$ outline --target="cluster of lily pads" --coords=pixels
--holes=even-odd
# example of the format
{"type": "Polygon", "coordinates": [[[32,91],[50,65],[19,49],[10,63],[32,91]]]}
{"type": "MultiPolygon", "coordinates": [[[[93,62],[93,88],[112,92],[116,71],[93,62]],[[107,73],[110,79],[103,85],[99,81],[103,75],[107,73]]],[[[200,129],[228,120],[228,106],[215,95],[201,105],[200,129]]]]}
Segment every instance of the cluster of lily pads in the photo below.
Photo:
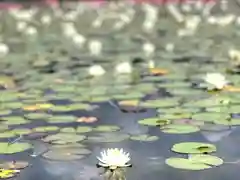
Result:
{"type": "Polygon", "coordinates": [[[186,154],[188,158],[178,157],[179,156],[167,158],[165,162],[168,165],[172,167],[180,169],[193,170],[201,170],[208,169],[219,166],[223,164],[223,160],[216,156],[208,154],[216,151],[216,147],[212,144],[196,142],[181,142],[183,143],[175,144],[171,149],[171,150],[177,153],[186,154]]]}

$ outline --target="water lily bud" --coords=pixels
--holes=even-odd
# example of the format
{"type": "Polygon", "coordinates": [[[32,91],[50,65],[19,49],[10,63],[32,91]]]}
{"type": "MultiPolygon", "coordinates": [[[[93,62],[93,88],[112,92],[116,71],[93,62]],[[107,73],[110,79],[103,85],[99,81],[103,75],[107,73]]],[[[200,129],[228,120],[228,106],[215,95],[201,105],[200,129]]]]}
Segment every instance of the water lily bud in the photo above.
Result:
{"type": "Polygon", "coordinates": [[[77,30],[75,29],[74,24],[69,22],[70,23],[63,23],[62,26],[63,30],[63,34],[68,37],[71,37],[77,34],[77,30]]]}

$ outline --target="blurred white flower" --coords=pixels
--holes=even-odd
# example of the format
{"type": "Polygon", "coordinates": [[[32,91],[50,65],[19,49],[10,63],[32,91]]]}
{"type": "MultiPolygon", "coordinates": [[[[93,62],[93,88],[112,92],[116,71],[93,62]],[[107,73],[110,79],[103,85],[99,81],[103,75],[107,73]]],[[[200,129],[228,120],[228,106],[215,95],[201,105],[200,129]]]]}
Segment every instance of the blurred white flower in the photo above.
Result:
{"type": "Polygon", "coordinates": [[[64,15],[64,19],[70,21],[75,21],[78,15],[78,12],[76,11],[73,11],[69,12],[65,14],[64,15]]]}
{"type": "Polygon", "coordinates": [[[43,15],[41,18],[41,22],[44,24],[49,25],[50,24],[52,20],[51,16],[47,15],[43,15]]]}
{"type": "Polygon", "coordinates": [[[212,85],[216,88],[219,89],[223,89],[228,83],[228,82],[225,77],[225,76],[219,73],[207,73],[204,78],[205,82],[206,82],[212,85]]]}
{"type": "Polygon", "coordinates": [[[122,62],[120,63],[116,66],[115,71],[120,74],[128,74],[132,72],[132,67],[130,63],[128,62],[122,62]]]}
{"type": "Polygon", "coordinates": [[[228,52],[229,58],[232,60],[236,60],[240,62],[240,51],[235,49],[230,49],[228,52]]]}
{"type": "Polygon", "coordinates": [[[37,29],[34,27],[29,26],[29,28],[28,26],[25,30],[25,34],[30,35],[36,35],[37,33],[37,29]]]}
{"type": "Polygon", "coordinates": [[[18,23],[17,21],[16,27],[17,31],[21,32],[25,30],[27,27],[27,23],[24,21],[19,21],[18,23]]]}
{"type": "Polygon", "coordinates": [[[196,30],[198,26],[201,21],[201,20],[200,16],[188,16],[190,17],[186,17],[185,20],[185,25],[186,29],[192,30],[195,31],[196,30]]]}
{"type": "Polygon", "coordinates": [[[219,17],[218,20],[218,25],[223,26],[229,25],[229,24],[233,23],[236,18],[237,17],[233,14],[229,14],[222,17],[219,17]]]}
{"type": "Polygon", "coordinates": [[[4,56],[8,54],[9,52],[9,48],[6,44],[2,43],[0,43],[0,56],[4,56]]]}
{"type": "Polygon", "coordinates": [[[152,60],[151,59],[148,63],[148,68],[153,69],[151,68],[155,68],[155,62],[152,60]]]}
{"type": "Polygon", "coordinates": [[[62,24],[63,34],[68,37],[71,37],[77,34],[77,31],[73,23],[69,22],[68,23],[64,23],[62,24]]]}
{"type": "Polygon", "coordinates": [[[155,53],[155,48],[154,44],[148,43],[144,43],[142,48],[146,56],[150,56],[153,55],[154,51],[155,53]]]}
{"type": "Polygon", "coordinates": [[[79,34],[77,34],[73,36],[72,39],[75,44],[81,47],[86,41],[86,39],[83,35],[79,34]]]}
{"type": "Polygon", "coordinates": [[[99,65],[94,65],[90,67],[89,70],[89,74],[92,76],[101,76],[107,72],[103,69],[103,67],[99,65]]]}
{"type": "Polygon", "coordinates": [[[167,5],[167,9],[172,16],[176,21],[180,23],[184,21],[184,15],[179,11],[178,7],[172,4],[168,4],[170,5],[167,5]]]}
{"type": "Polygon", "coordinates": [[[213,16],[209,16],[207,19],[207,21],[208,23],[214,25],[212,24],[217,24],[217,20],[218,21],[216,17],[213,16]]]}
{"type": "Polygon", "coordinates": [[[98,165],[100,166],[114,170],[118,168],[119,167],[128,167],[132,165],[130,163],[129,165],[130,158],[130,154],[126,152],[122,149],[114,148],[110,148],[101,152],[101,157],[97,157],[98,161],[99,159],[98,165]]]}
{"type": "Polygon", "coordinates": [[[9,11],[11,12],[10,13],[15,19],[20,20],[26,21],[30,21],[37,11],[36,9],[24,10],[17,9],[13,9],[9,11]]]}
{"type": "Polygon", "coordinates": [[[184,12],[191,12],[192,11],[192,7],[191,4],[187,3],[183,3],[181,6],[181,10],[184,12]]]}
{"type": "Polygon", "coordinates": [[[100,41],[96,40],[91,40],[88,44],[88,48],[90,52],[91,55],[97,56],[97,55],[101,54],[102,48],[102,43],[100,41]]]}
{"type": "Polygon", "coordinates": [[[174,49],[174,44],[172,43],[167,43],[165,47],[165,50],[169,52],[172,52],[174,49]]]}

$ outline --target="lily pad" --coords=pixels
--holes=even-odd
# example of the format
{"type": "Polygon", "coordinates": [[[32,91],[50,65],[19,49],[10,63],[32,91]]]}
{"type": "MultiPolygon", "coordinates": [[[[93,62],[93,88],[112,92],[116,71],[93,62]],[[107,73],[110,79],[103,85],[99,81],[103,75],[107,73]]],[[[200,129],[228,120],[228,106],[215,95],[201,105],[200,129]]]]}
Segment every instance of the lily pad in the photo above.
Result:
{"type": "Polygon", "coordinates": [[[143,107],[150,108],[158,108],[162,107],[160,108],[170,107],[174,107],[179,105],[179,98],[167,98],[163,99],[155,100],[150,100],[143,102],[142,101],[140,105],[143,107]]]}
{"type": "Polygon", "coordinates": [[[75,116],[67,115],[56,115],[58,116],[53,116],[49,117],[47,121],[50,123],[65,123],[74,122],[76,121],[76,117],[75,116]]]}
{"type": "Polygon", "coordinates": [[[120,130],[120,127],[112,125],[101,125],[99,126],[98,126],[93,129],[94,131],[107,132],[111,132],[120,130]]]}
{"type": "Polygon", "coordinates": [[[216,146],[212,144],[207,143],[195,142],[183,142],[181,143],[176,144],[170,149],[173,151],[178,153],[195,154],[208,153],[215,152],[216,150],[216,146]]]}
{"type": "Polygon", "coordinates": [[[240,124],[240,119],[238,118],[234,119],[236,118],[231,118],[227,119],[219,119],[214,121],[214,123],[219,125],[234,126],[239,126],[240,124]]]}
{"type": "Polygon", "coordinates": [[[44,142],[47,142],[53,144],[63,144],[74,143],[82,141],[87,137],[83,135],[79,135],[71,133],[57,133],[59,134],[51,135],[50,135],[43,139],[44,142]]]}
{"type": "Polygon", "coordinates": [[[163,126],[160,128],[162,132],[166,133],[175,134],[182,134],[193,133],[201,130],[199,128],[198,126],[191,125],[175,124],[168,124],[170,125],[163,126]]]}
{"type": "Polygon", "coordinates": [[[39,113],[35,112],[37,113],[32,113],[24,114],[24,115],[27,119],[34,120],[45,120],[51,117],[52,115],[45,113],[39,113]]]}
{"type": "Polygon", "coordinates": [[[225,119],[230,118],[230,115],[227,113],[222,113],[206,112],[201,112],[203,113],[199,113],[192,115],[192,119],[198,120],[202,121],[211,122],[221,119],[225,119]]]}
{"type": "Polygon", "coordinates": [[[156,117],[157,118],[148,118],[138,121],[139,124],[150,126],[160,126],[170,124],[171,121],[170,120],[160,119],[156,117]]]}
{"type": "Polygon", "coordinates": [[[13,169],[15,170],[11,169],[1,169],[0,172],[0,178],[3,179],[8,179],[16,176],[18,172],[19,174],[20,170],[13,169]]]}
{"type": "Polygon", "coordinates": [[[132,136],[130,138],[131,140],[140,141],[145,141],[150,142],[158,140],[160,138],[157,136],[153,136],[145,134],[140,135],[132,136]]]}
{"type": "Polygon", "coordinates": [[[45,158],[50,160],[61,161],[67,161],[78,160],[83,158],[87,155],[91,154],[91,151],[85,148],[52,148],[47,152],[42,155],[45,158]]]}
{"type": "Polygon", "coordinates": [[[130,136],[127,134],[122,133],[118,132],[106,132],[102,133],[97,133],[93,135],[89,136],[88,137],[87,141],[91,143],[104,143],[119,142],[123,141],[127,139],[129,139],[130,136]]]}
{"type": "Polygon", "coordinates": [[[12,111],[8,109],[1,109],[0,112],[0,116],[8,115],[12,113],[12,111]]]}
{"type": "Polygon", "coordinates": [[[182,158],[173,157],[166,159],[165,163],[170,166],[178,169],[195,170],[202,170],[211,168],[223,164],[223,160],[221,158],[214,156],[209,155],[205,155],[199,154],[201,155],[191,155],[188,159],[182,158]]]}
{"type": "Polygon", "coordinates": [[[76,133],[76,129],[71,127],[68,127],[60,129],[60,132],[65,133],[76,133]]]}
{"type": "Polygon", "coordinates": [[[18,143],[10,144],[2,142],[0,142],[0,154],[14,154],[20,152],[22,152],[31,148],[32,148],[32,145],[28,143],[18,143]]]}
{"type": "Polygon", "coordinates": [[[10,131],[4,131],[6,132],[1,132],[0,134],[0,138],[13,138],[13,137],[17,136],[14,132],[10,131]]]}
{"type": "Polygon", "coordinates": [[[32,132],[31,129],[23,128],[18,128],[11,131],[14,132],[12,133],[19,135],[23,135],[30,134],[32,132]]]}
{"type": "Polygon", "coordinates": [[[43,126],[41,127],[37,127],[32,130],[35,132],[52,132],[60,130],[59,129],[59,127],[55,126],[43,126]]]}
{"type": "Polygon", "coordinates": [[[79,126],[78,128],[77,126],[76,132],[79,133],[85,133],[93,131],[93,128],[86,126],[79,126]]]}
{"type": "Polygon", "coordinates": [[[23,169],[27,167],[28,167],[29,163],[26,161],[19,161],[13,162],[15,161],[10,161],[8,162],[0,163],[0,168],[7,169],[23,169]]]}
{"type": "Polygon", "coordinates": [[[27,120],[22,117],[14,116],[10,116],[8,117],[4,117],[3,120],[5,121],[4,124],[9,125],[13,125],[26,124],[31,122],[27,120]]]}

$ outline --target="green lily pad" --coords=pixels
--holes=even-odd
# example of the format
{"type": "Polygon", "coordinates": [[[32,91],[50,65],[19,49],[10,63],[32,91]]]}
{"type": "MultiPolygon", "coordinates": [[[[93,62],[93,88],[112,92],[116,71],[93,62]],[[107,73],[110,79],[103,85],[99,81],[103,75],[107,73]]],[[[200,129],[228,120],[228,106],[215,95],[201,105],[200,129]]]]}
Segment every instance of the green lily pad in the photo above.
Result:
{"type": "Polygon", "coordinates": [[[183,113],[181,114],[190,113],[196,113],[200,111],[200,108],[187,108],[175,107],[173,108],[159,108],[158,111],[159,113],[172,114],[179,114],[183,113]]]}
{"type": "Polygon", "coordinates": [[[7,116],[9,117],[5,117],[2,119],[6,122],[3,123],[7,125],[11,125],[26,124],[31,122],[27,120],[22,117],[16,116],[7,116]]]}
{"type": "Polygon", "coordinates": [[[23,135],[30,134],[32,131],[30,129],[24,128],[20,128],[12,130],[13,133],[19,135],[23,135]]]}
{"type": "Polygon", "coordinates": [[[139,141],[143,141],[150,142],[158,140],[160,138],[157,136],[152,136],[145,134],[141,134],[143,135],[139,135],[131,136],[130,139],[132,140],[139,141]]]}
{"type": "Polygon", "coordinates": [[[92,128],[88,126],[79,126],[78,128],[77,126],[76,132],[79,133],[85,133],[93,131],[93,128],[92,128]]]}
{"type": "Polygon", "coordinates": [[[229,113],[229,107],[223,106],[216,106],[212,107],[207,107],[206,110],[207,112],[222,113],[227,113],[225,114],[229,113]]]}
{"type": "Polygon", "coordinates": [[[28,119],[33,120],[46,120],[52,116],[52,115],[44,113],[39,113],[35,112],[37,113],[28,113],[23,115],[28,119]]]}
{"type": "Polygon", "coordinates": [[[107,132],[111,132],[120,130],[120,127],[111,125],[101,125],[99,126],[98,126],[93,129],[94,131],[107,132]]]}
{"type": "Polygon", "coordinates": [[[192,125],[176,124],[168,124],[170,125],[163,126],[160,128],[162,132],[166,133],[175,134],[182,134],[193,133],[201,130],[198,128],[200,127],[192,125]]]}
{"type": "Polygon", "coordinates": [[[106,102],[110,100],[111,98],[109,96],[105,96],[101,95],[103,96],[94,96],[89,99],[89,102],[96,103],[102,102],[106,102]]]}
{"type": "Polygon", "coordinates": [[[84,140],[85,138],[86,140],[86,136],[82,135],[75,134],[71,133],[57,133],[59,134],[51,135],[50,135],[43,139],[44,142],[47,142],[53,144],[61,144],[76,143],[84,140]]]}
{"type": "Polygon", "coordinates": [[[22,152],[31,148],[32,148],[31,144],[27,143],[18,143],[10,144],[2,142],[0,142],[0,154],[14,154],[20,152],[22,152]]]}
{"type": "Polygon", "coordinates": [[[8,109],[1,109],[0,112],[0,116],[3,116],[8,115],[12,113],[12,111],[8,109]]]}
{"type": "Polygon", "coordinates": [[[3,131],[8,130],[8,125],[2,125],[4,124],[0,125],[0,132],[3,131]]]}
{"type": "Polygon", "coordinates": [[[45,158],[50,160],[61,161],[67,161],[78,160],[83,158],[87,155],[91,154],[91,151],[85,148],[53,148],[51,149],[42,155],[45,158]]]}
{"type": "Polygon", "coordinates": [[[170,166],[178,169],[193,170],[200,170],[209,169],[215,166],[219,166],[219,165],[223,164],[223,160],[221,158],[214,156],[208,155],[204,155],[200,154],[202,155],[191,155],[191,157],[187,159],[183,158],[172,157],[167,159],[166,159],[165,163],[170,166]]]}
{"type": "Polygon", "coordinates": [[[60,129],[60,132],[65,133],[76,133],[76,129],[71,127],[68,127],[60,129]]]}
{"type": "Polygon", "coordinates": [[[155,118],[148,118],[144,119],[137,122],[142,125],[153,126],[160,126],[170,124],[170,122],[172,121],[163,119],[155,118]]]}
{"type": "Polygon", "coordinates": [[[26,161],[15,161],[17,162],[7,161],[9,162],[0,163],[0,168],[7,169],[23,169],[27,167],[28,167],[29,163],[26,161]]]}
{"type": "Polygon", "coordinates": [[[192,119],[197,120],[209,122],[211,122],[221,119],[225,119],[230,118],[230,114],[225,113],[221,113],[207,112],[202,112],[204,113],[199,113],[192,115],[192,119]]]}
{"type": "Polygon", "coordinates": [[[214,121],[214,123],[219,125],[234,126],[239,126],[240,124],[240,119],[236,118],[237,119],[233,118],[228,118],[230,119],[219,119],[214,121]]]}
{"type": "Polygon", "coordinates": [[[59,127],[55,126],[43,126],[41,127],[37,127],[32,130],[35,132],[52,132],[60,130],[59,129],[59,127]]]}
{"type": "Polygon", "coordinates": [[[176,144],[170,149],[173,151],[178,153],[195,154],[208,153],[215,152],[216,150],[216,149],[215,145],[207,143],[195,142],[183,142],[181,143],[176,144]]]}
{"type": "Polygon", "coordinates": [[[77,118],[75,116],[67,115],[56,115],[58,116],[53,116],[49,117],[47,121],[50,123],[64,123],[75,122],[77,118]]]}
{"type": "Polygon", "coordinates": [[[176,119],[187,119],[191,117],[192,115],[192,113],[175,113],[171,114],[160,114],[159,117],[163,119],[175,120],[176,119]]]}
{"type": "Polygon", "coordinates": [[[89,136],[88,137],[87,141],[91,143],[104,143],[119,142],[129,139],[130,136],[127,134],[122,133],[118,132],[105,132],[103,133],[99,133],[89,136]]]}
{"type": "Polygon", "coordinates": [[[16,136],[17,136],[14,132],[8,131],[4,131],[6,132],[1,132],[0,134],[0,138],[12,138],[16,136]]]}
{"type": "Polygon", "coordinates": [[[150,108],[158,108],[162,107],[160,108],[170,107],[174,107],[179,105],[179,98],[167,98],[163,99],[155,100],[150,100],[143,102],[142,101],[140,105],[143,107],[150,108]]]}

